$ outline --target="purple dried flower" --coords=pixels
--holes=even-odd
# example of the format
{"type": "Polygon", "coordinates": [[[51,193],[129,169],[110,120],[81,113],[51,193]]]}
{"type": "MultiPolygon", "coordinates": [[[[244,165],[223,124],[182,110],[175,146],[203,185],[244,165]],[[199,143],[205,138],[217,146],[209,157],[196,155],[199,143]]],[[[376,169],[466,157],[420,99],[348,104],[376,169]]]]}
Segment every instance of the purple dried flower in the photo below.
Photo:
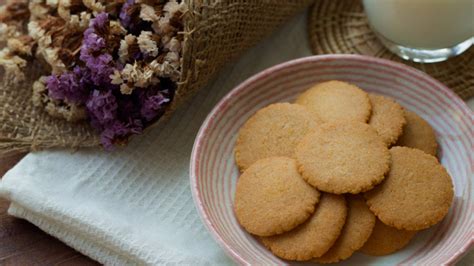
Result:
{"type": "Polygon", "coordinates": [[[46,81],[46,85],[48,89],[48,94],[52,99],[59,100],[64,100],[68,102],[78,104],[82,104],[86,101],[88,93],[85,86],[82,85],[80,76],[77,75],[73,72],[66,72],[59,75],[52,75],[48,77],[46,81]]]}
{"type": "Polygon", "coordinates": [[[81,57],[83,54],[86,55],[98,52],[105,48],[106,48],[106,42],[104,38],[99,36],[94,32],[93,28],[88,28],[84,33],[83,45],[81,49],[81,57]]]}
{"type": "Polygon", "coordinates": [[[86,61],[85,60],[86,67],[90,70],[92,83],[97,86],[105,86],[110,85],[111,80],[110,77],[114,72],[115,68],[112,56],[109,54],[101,54],[96,57],[88,57],[86,61]]]}
{"type": "Polygon", "coordinates": [[[84,32],[83,37],[83,43],[81,49],[80,58],[82,61],[86,61],[88,57],[93,56],[91,55],[96,54],[106,47],[106,43],[105,36],[100,36],[99,33],[103,33],[107,31],[108,22],[109,22],[107,13],[100,13],[93,19],[91,21],[88,28],[84,32]]]}
{"type": "Polygon", "coordinates": [[[123,4],[121,11],[119,15],[120,21],[123,27],[127,28],[130,26],[131,22],[131,18],[129,14],[128,14],[130,7],[131,7],[135,4],[135,0],[127,0],[127,2],[123,4]]]}
{"type": "Polygon", "coordinates": [[[96,32],[101,32],[105,31],[105,30],[108,25],[109,21],[108,14],[104,12],[100,13],[90,22],[90,28],[94,28],[96,32]]]}
{"type": "Polygon", "coordinates": [[[157,94],[149,96],[146,96],[142,97],[142,103],[140,112],[142,116],[147,122],[151,121],[156,118],[158,114],[162,111],[166,103],[167,103],[171,100],[170,99],[164,96],[161,92],[157,92],[157,94]]]}
{"type": "Polygon", "coordinates": [[[112,56],[104,51],[107,46],[106,39],[99,34],[107,31],[106,28],[108,25],[108,15],[105,13],[99,13],[91,22],[88,29],[84,33],[84,38],[79,59],[84,62],[86,66],[90,71],[90,79],[95,86],[111,86],[110,81],[110,75],[114,73],[115,67],[115,63],[112,56]]]}
{"type": "Polygon", "coordinates": [[[89,88],[92,83],[91,77],[91,73],[89,69],[88,68],[76,66],[73,70],[74,73],[78,79],[78,82],[79,86],[85,90],[89,90],[89,88]]]}
{"type": "Polygon", "coordinates": [[[94,90],[91,95],[87,101],[86,106],[91,119],[93,123],[93,126],[99,129],[104,127],[108,123],[116,119],[118,105],[115,97],[110,90],[106,92],[102,92],[97,90],[94,90]]]}
{"type": "Polygon", "coordinates": [[[142,132],[143,126],[139,119],[130,119],[127,123],[116,121],[113,122],[108,125],[101,134],[101,142],[106,150],[113,150],[114,144],[121,139],[126,139],[129,135],[134,134],[139,134],[142,132]]]}

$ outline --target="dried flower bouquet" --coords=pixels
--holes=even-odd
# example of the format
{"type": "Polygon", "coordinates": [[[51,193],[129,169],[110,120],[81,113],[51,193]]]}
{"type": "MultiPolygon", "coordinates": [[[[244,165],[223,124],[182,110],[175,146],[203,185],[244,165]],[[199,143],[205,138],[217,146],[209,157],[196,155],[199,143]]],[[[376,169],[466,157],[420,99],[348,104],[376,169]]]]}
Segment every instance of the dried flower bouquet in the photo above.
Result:
{"type": "Polygon", "coordinates": [[[0,7],[0,42],[5,47],[0,52],[0,64],[5,69],[1,76],[4,82],[0,88],[0,104],[5,101],[0,117],[6,124],[0,130],[0,150],[27,150],[33,148],[92,146],[99,144],[110,150],[117,144],[126,143],[130,136],[142,133],[144,129],[157,122],[164,114],[168,114],[184,99],[206,83],[221,65],[255,42],[293,13],[308,4],[309,0],[291,1],[224,1],[126,0],[107,1],[103,0],[11,0],[0,7]],[[6,131],[16,126],[7,112],[17,108],[7,101],[7,97],[17,99],[18,95],[9,94],[9,90],[15,90],[15,84],[30,84],[27,95],[31,100],[24,103],[34,106],[23,119],[47,114],[55,119],[30,119],[18,126],[31,127],[16,131],[23,133],[16,135],[6,131]],[[56,128],[66,141],[53,141],[42,135],[34,136],[45,127],[56,128]],[[27,70],[33,63],[39,65],[41,75],[34,77],[27,70]],[[65,127],[64,122],[72,125],[65,127]],[[37,120],[47,121],[41,124],[37,120]]]}

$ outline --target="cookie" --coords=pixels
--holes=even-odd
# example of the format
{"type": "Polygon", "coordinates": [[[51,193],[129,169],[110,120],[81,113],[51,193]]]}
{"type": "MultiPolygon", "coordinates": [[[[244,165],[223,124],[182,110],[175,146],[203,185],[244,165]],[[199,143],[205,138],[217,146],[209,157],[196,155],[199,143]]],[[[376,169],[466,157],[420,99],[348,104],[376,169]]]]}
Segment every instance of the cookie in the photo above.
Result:
{"type": "Polygon", "coordinates": [[[371,234],[375,224],[376,217],[369,209],[362,196],[358,195],[346,196],[346,200],[348,203],[348,212],[345,224],[340,235],[334,244],[323,256],[314,259],[315,262],[320,263],[334,263],[349,258],[354,252],[362,247],[371,234]]]}
{"type": "Polygon", "coordinates": [[[292,229],[304,222],[312,215],[315,210],[315,205],[319,199],[320,193],[303,180],[297,170],[296,163],[294,159],[283,157],[270,157],[258,161],[249,167],[240,177],[237,182],[234,206],[236,216],[240,224],[250,233],[260,236],[269,236],[282,233],[292,229]]]}
{"type": "Polygon", "coordinates": [[[369,238],[364,245],[359,251],[365,254],[375,256],[381,256],[390,254],[395,252],[401,249],[406,246],[415,235],[417,231],[412,231],[400,230],[393,227],[388,226],[381,222],[380,220],[376,219],[375,225],[373,229],[372,233],[369,238]]]}
{"type": "Polygon", "coordinates": [[[365,194],[370,210],[384,223],[398,229],[411,230],[415,231],[427,228],[441,221],[448,212],[454,196],[452,181],[446,170],[438,161],[435,157],[420,150],[404,147],[394,147],[390,149],[391,159],[391,168],[384,182],[380,185],[365,194]]]}
{"type": "Polygon", "coordinates": [[[347,212],[346,204],[343,196],[323,193],[313,216],[305,223],[291,231],[283,234],[269,237],[261,237],[261,242],[277,256],[284,259],[301,261],[306,260],[323,255],[334,243],[340,234],[346,218],[347,212]]]}
{"type": "Polygon", "coordinates": [[[415,113],[410,111],[405,111],[405,115],[407,122],[404,128],[403,134],[400,136],[396,145],[399,146],[404,146],[419,149],[436,157],[437,153],[438,145],[435,133],[432,127],[422,118],[415,113]]]}
{"type": "Polygon", "coordinates": [[[386,172],[388,172],[390,163],[390,155],[387,147],[375,130],[367,124],[359,122],[347,122],[345,123],[326,123],[317,128],[304,137],[298,145],[296,149],[296,156],[299,170],[305,180],[319,190],[336,194],[349,193],[356,194],[370,189],[382,181],[386,172]]]}
{"type": "Polygon", "coordinates": [[[383,96],[375,94],[369,94],[370,99],[372,107],[372,113],[369,121],[369,125],[372,126],[381,137],[388,147],[395,143],[403,131],[403,127],[406,123],[406,121],[403,109],[401,106],[390,98],[383,96]]]}
{"type": "Polygon", "coordinates": [[[236,143],[235,150],[235,156],[236,162],[242,172],[253,163],[260,159],[275,156],[279,156],[294,157],[294,150],[297,144],[306,133],[317,125],[318,118],[304,107],[299,105],[286,103],[276,103],[268,106],[260,110],[247,121],[240,130],[236,143]]]}
{"type": "Polygon", "coordinates": [[[356,86],[342,81],[330,81],[317,84],[301,94],[297,99],[295,103],[305,106],[313,111],[325,122],[347,122],[351,121],[362,122],[367,122],[371,113],[371,106],[368,94],[356,86]]]}

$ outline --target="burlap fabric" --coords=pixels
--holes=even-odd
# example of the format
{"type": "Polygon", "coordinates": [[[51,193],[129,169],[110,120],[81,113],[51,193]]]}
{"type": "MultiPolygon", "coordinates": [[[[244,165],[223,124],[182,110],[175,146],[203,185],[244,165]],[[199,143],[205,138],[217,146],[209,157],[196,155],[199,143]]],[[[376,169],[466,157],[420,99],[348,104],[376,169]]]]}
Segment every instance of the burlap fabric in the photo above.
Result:
{"type": "Polygon", "coordinates": [[[426,64],[405,61],[389,51],[381,44],[370,28],[365,14],[363,8],[361,0],[320,0],[316,1],[310,13],[308,23],[308,30],[311,48],[314,54],[360,54],[374,56],[404,63],[423,71],[442,82],[450,88],[463,99],[467,99],[474,96],[474,47],[472,47],[461,55],[440,63],[426,64]]]}
{"type": "MultiPolygon", "coordinates": [[[[182,74],[175,99],[166,113],[159,123],[163,123],[175,109],[201,88],[216,74],[223,64],[228,62],[269,33],[288,18],[311,3],[311,0],[294,0],[290,1],[272,0],[186,0],[190,10],[183,20],[185,25],[182,74]]],[[[0,72],[0,157],[14,153],[32,150],[59,147],[93,147],[99,145],[99,138],[95,131],[86,123],[71,123],[51,117],[40,109],[32,106],[31,101],[32,92],[31,85],[41,74],[41,70],[33,61],[27,71],[28,80],[20,84],[14,84],[4,78],[3,72],[0,72]]]]}

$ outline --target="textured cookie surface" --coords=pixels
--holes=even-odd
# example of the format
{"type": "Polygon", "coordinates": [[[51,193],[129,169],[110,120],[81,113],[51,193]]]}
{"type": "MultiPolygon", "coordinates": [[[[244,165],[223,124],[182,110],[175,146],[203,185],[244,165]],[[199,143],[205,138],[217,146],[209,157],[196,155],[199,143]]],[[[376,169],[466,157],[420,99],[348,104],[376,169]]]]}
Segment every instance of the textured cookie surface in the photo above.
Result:
{"type": "Polygon", "coordinates": [[[409,147],[419,149],[436,157],[437,153],[438,146],[435,133],[432,127],[422,118],[415,113],[410,111],[405,111],[405,115],[407,122],[404,128],[403,133],[399,138],[396,145],[409,147]]]}
{"type": "Polygon", "coordinates": [[[302,223],[309,218],[315,209],[315,205],[319,199],[320,193],[303,180],[297,170],[296,163],[294,159],[283,157],[273,157],[264,159],[258,161],[248,168],[240,177],[237,183],[234,208],[239,223],[250,233],[261,236],[269,236],[289,231],[302,223]]]}
{"type": "Polygon", "coordinates": [[[390,254],[396,251],[401,249],[407,245],[416,233],[418,231],[412,231],[400,230],[383,224],[380,220],[376,219],[375,225],[369,238],[364,245],[360,250],[364,254],[375,256],[381,256],[390,254]]]}
{"type": "Polygon", "coordinates": [[[297,144],[306,133],[317,125],[318,118],[304,107],[299,105],[286,103],[276,103],[268,106],[260,110],[247,121],[240,130],[235,149],[235,156],[237,164],[242,171],[249,167],[253,163],[260,159],[275,156],[279,156],[294,157],[294,150],[297,144]]]}
{"type": "Polygon", "coordinates": [[[335,122],[350,121],[367,122],[370,116],[371,110],[371,106],[368,94],[356,86],[342,81],[330,81],[317,84],[303,93],[297,98],[296,103],[307,107],[313,111],[325,122],[335,122]]]}
{"type": "Polygon", "coordinates": [[[382,222],[397,229],[414,230],[421,230],[429,227],[437,223],[446,215],[453,200],[453,187],[451,178],[445,169],[434,156],[427,154],[420,150],[404,147],[394,147],[390,149],[392,165],[388,175],[383,183],[365,194],[369,207],[382,222]]]}
{"type": "Polygon", "coordinates": [[[283,234],[269,237],[261,237],[262,242],[266,246],[277,256],[284,259],[293,260],[308,260],[314,257],[318,257],[325,253],[334,243],[340,234],[346,218],[347,210],[346,204],[343,196],[323,193],[320,201],[317,206],[314,214],[308,221],[291,231],[283,234]]]}
{"type": "Polygon", "coordinates": [[[314,259],[315,262],[320,263],[334,263],[349,258],[354,252],[362,247],[371,234],[375,224],[376,217],[369,209],[362,196],[358,195],[346,196],[346,200],[348,204],[348,212],[345,224],[340,235],[334,244],[323,256],[314,259]]]}
{"type": "Polygon", "coordinates": [[[374,129],[367,124],[359,122],[348,122],[346,123],[325,123],[308,134],[303,139],[298,145],[296,149],[296,156],[300,173],[306,181],[320,190],[337,194],[348,193],[356,194],[360,192],[369,190],[384,179],[384,174],[389,170],[390,158],[388,149],[374,129]]]}
{"type": "Polygon", "coordinates": [[[373,94],[369,94],[370,99],[372,107],[372,113],[369,121],[369,125],[372,126],[381,137],[387,146],[394,144],[402,133],[403,127],[406,123],[406,121],[403,109],[400,105],[391,99],[387,97],[379,95],[373,94]]]}

